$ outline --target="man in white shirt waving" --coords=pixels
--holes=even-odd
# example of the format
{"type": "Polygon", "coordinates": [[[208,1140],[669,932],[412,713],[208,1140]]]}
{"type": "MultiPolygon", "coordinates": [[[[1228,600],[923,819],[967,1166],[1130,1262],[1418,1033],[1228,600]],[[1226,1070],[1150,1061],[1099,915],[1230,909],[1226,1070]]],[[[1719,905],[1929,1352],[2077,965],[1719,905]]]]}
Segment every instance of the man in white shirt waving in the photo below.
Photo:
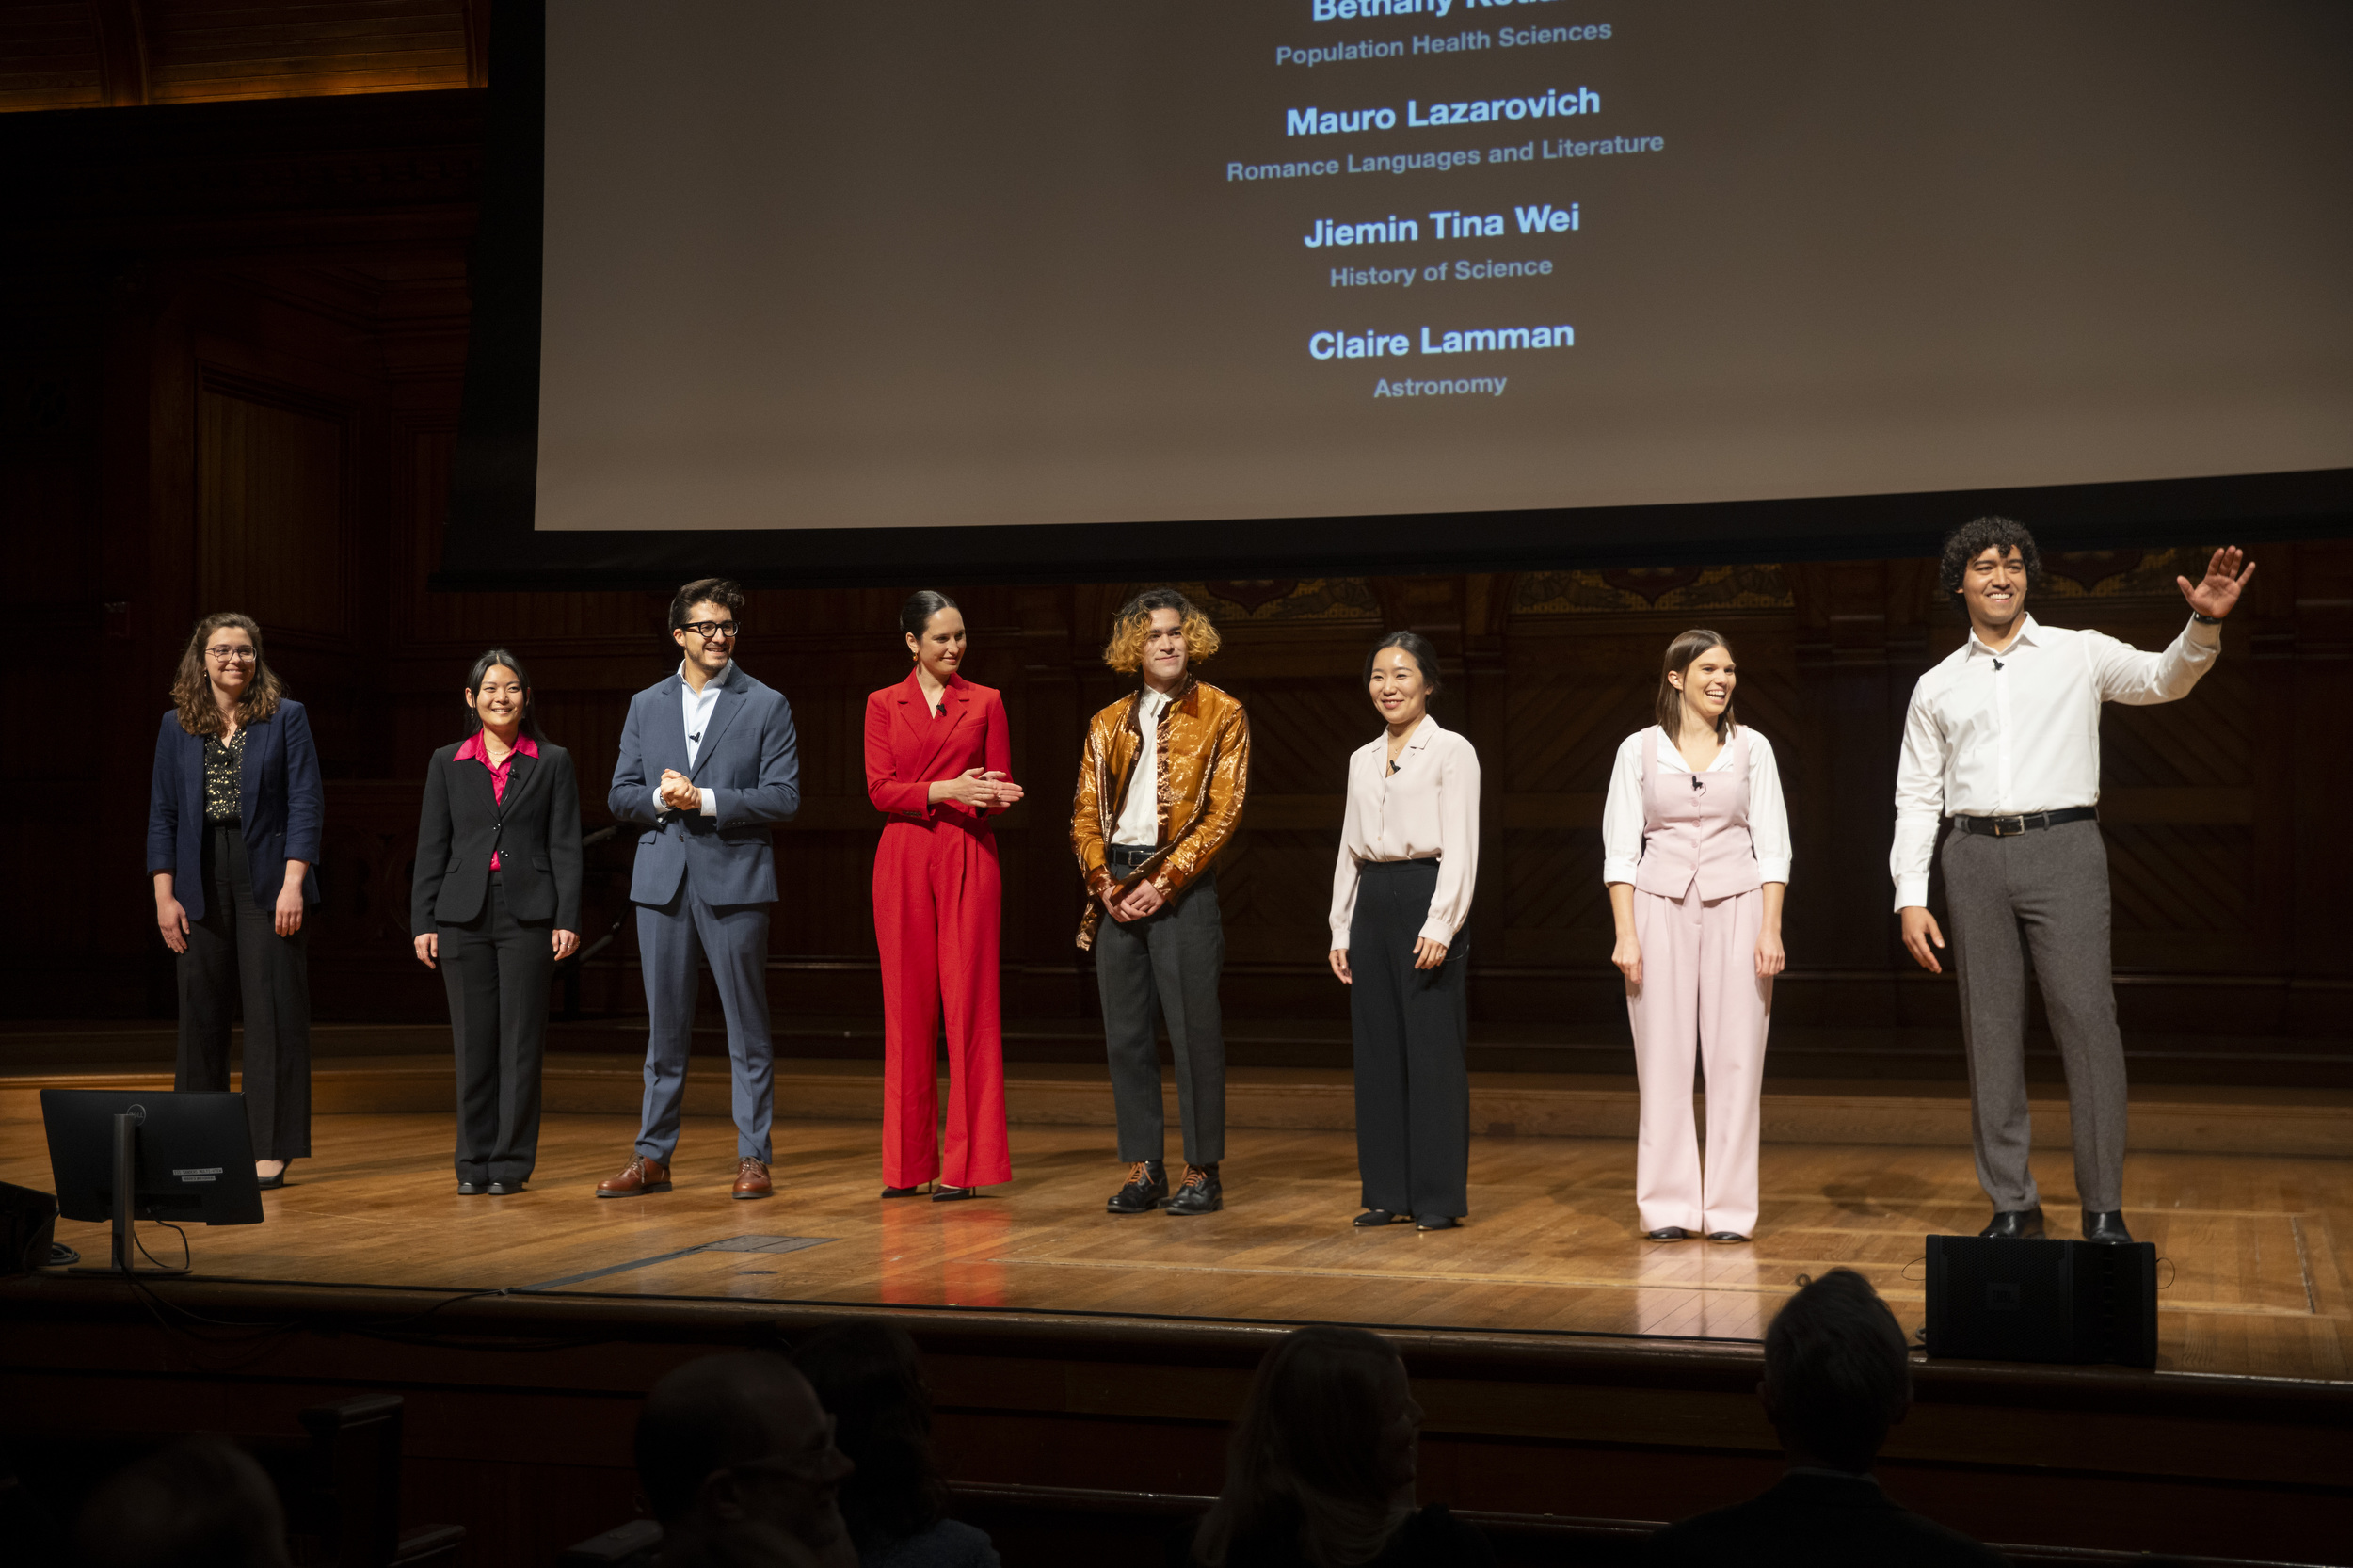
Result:
{"type": "Polygon", "coordinates": [[[2030,952],[2069,1083],[2076,1178],[2087,1240],[2130,1242],[2121,1199],[2127,1086],[2110,969],[2110,897],[2105,851],[2097,822],[2100,703],[2155,704],[2184,697],[2219,653],[2219,628],[2254,569],[2234,547],[2216,552],[2201,582],[2177,578],[2193,620],[2163,653],[2145,653],[2102,632],[2043,628],[2024,608],[2041,567],[2035,540],[2020,523],[1989,516],[1961,526],[1945,543],[1939,588],[1958,598],[1972,625],[1967,643],[1921,677],[1910,702],[1899,768],[1891,868],[1905,947],[1924,968],[1940,974],[1945,936],[1926,904],[1939,817],[1953,818],[1942,852],[1971,1086],[1977,1176],[1995,1209],[1984,1237],[2041,1237],[2045,1227],[2029,1162],[2028,1100],[2025,1075],[2025,954],[2030,952]]]}

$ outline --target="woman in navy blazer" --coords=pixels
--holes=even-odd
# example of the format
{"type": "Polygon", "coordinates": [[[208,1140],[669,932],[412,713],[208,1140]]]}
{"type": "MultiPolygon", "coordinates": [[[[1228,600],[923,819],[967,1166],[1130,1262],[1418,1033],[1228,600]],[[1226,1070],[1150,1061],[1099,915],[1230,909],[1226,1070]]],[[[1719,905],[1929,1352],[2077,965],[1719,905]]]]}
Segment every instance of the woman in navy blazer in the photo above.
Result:
{"type": "Polygon", "coordinates": [[[198,622],[171,687],[174,707],[162,717],[152,781],[148,857],[160,935],[178,958],[180,1018],[176,1090],[227,1090],[231,1017],[241,1000],[244,1022],[243,1083],[260,1186],[281,1187],[291,1159],[309,1156],[310,1016],[304,931],[309,908],[319,901],[314,871],[323,824],[323,787],[306,714],[264,663],[259,627],[245,615],[219,612],[198,622]]]}
{"type": "Polygon", "coordinates": [[[518,657],[495,648],[475,661],[463,692],[471,735],[434,753],[426,776],[412,887],[412,941],[417,959],[444,975],[451,1010],[458,1091],[456,1165],[461,1195],[519,1193],[535,1168],[549,993],[554,964],[577,951],[582,872],[580,805],[573,767],[567,750],[547,741],[531,712],[529,680],[518,657]]]}

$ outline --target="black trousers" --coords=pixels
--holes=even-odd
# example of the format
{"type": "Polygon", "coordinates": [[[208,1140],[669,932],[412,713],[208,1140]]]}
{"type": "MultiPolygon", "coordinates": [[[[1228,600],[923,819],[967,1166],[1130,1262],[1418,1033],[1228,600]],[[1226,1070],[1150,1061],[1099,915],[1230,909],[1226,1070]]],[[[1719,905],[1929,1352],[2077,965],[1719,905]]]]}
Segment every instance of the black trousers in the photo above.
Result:
{"type": "Polygon", "coordinates": [[[256,1160],[288,1160],[310,1155],[310,1005],[307,976],[307,930],[286,938],[276,935],[274,904],[256,904],[241,829],[233,825],[207,825],[203,854],[206,915],[190,922],[186,950],[176,960],[180,1015],[175,1089],[216,1091],[229,1089],[231,1027],[241,1002],[244,1025],[242,1085],[256,1160]]]}
{"type": "Polygon", "coordinates": [[[1466,1050],[1466,945],[1457,940],[1437,969],[1417,970],[1413,952],[1437,885],[1438,862],[1427,860],[1363,863],[1350,936],[1349,960],[1357,1135],[1363,1206],[1395,1212],[1460,1218],[1467,1213],[1468,1106],[1466,1050]]]}
{"type": "Polygon", "coordinates": [[[1187,885],[1177,899],[1145,919],[1124,923],[1103,917],[1093,949],[1104,1017],[1108,1063],[1114,1094],[1119,1159],[1126,1162],[1164,1158],[1164,1111],[1155,1023],[1156,1011],[1168,1029],[1176,1069],[1184,1160],[1193,1165],[1222,1162],[1225,1142],[1225,1065],[1219,988],[1225,948],[1213,870],[1187,885]]]}
{"type": "Polygon", "coordinates": [[[535,1167],[541,1112],[541,1075],[553,960],[551,920],[520,921],[508,910],[500,875],[491,873],[481,912],[466,924],[440,926],[438,960],[450,1000],[457,1080],[456,1173],[461,1181],[519,1183],[529,1178],[535,1167]]]}

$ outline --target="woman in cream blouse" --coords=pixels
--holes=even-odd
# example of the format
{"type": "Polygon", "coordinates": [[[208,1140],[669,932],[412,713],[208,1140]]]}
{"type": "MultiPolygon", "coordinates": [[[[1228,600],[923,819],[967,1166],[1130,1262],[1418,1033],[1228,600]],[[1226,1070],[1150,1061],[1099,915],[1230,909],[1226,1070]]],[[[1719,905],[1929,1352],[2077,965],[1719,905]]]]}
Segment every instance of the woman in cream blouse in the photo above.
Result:
{"type": "Polygon", "coordinates": [[[1760,1095],[1773,979],[1785,965],[1780,921],[1792,852],[1775,754],[1764,736],[1734,720],[1737,666],[1730,647],[1713,631],[1695,629],[1677,635],[1664,655],[1653,722],[1620,744],[1603,806],[1604,873],[1617,931],[1612,961],[1625,976],[1641,1096],[1635,1197],[1646,1240],[1673,1242],[1699,1234],[1727,1244],[1749,1241],[1757,1218],[1760,1095]],[[1703,1169],[1690,1094],[1695,1053],[1703,1053],[1707,1112],[1706,1157],[1703,1169]]]}
{"type": "Polygon", "coordinates": [[[1427,714],[1427,700],[1440,689],[1434,648],[1419,634],[1404,631],[1387,636],[1367,660],[1366,685],[1386,732],[1352,755],[1331,916],[1333,971],[1352,991],[1356,1125],[1364,1211],[1353,1224],[1378,1227],[1411,1215],[1420,1230],[1452,1229],[1466,1210],[1468,1120],[1465,946],[1457,938],[1472,903],[1477,863],[1480,772],[1475,748],[1427,714]]]}

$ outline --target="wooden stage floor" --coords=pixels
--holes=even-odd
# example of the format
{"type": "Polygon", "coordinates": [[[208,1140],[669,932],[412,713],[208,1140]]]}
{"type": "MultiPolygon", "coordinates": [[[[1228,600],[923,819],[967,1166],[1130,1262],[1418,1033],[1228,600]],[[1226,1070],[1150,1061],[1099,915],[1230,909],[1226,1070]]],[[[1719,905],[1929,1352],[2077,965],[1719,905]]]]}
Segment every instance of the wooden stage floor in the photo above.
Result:
{"type": "MultiPolygon", "coordinates": [[[[1755,1338],[1798,1275],[1845,1264],[1869,1275],[1911,1333],[1922,1324],[1923,1236],[1976,1230],[1986,1212],[1964,1148],[1769,1142],[1762,1154],[1764,1209],[1753,1245],[1644,1244],[1634,1227],[1631,1142],[1617,1137],[1475,1137],[1471,1217],[1455,1232],[1354,1231],[1353,1136],[1333,1129],[1236,1128],[1229,1138],[1226,1211],[1196,1219],[1106,1216],[1101,1204],[1122,1178],[1106,1128],[1029,1125],[1013,1128],[1016,1180],[973,1202],[879,1201],[878,1126],[865,1121],[778,1121],[777,1198],[752,1204],[730,1200],[732,1128],[718,1117],[689,1118],[670,1194],[598,1202],[591,1189],[628,1156],[634,1119],[612,1114],[551,1114],[532,1189],[511,1198],[457,1197],[448,1160],[453,1121],[445,1112],[318,1115],[312,1158],[295,1164],[292,1186],[265,1196],[266,1224],[190,1232],[200,1275],[244,1280],[1142,1316],[1255,1322],[1324,1320],[1486,1333],[1755,1338]]],[[[2129,1158],[2130,1222],[2161,1254],[2160,1371],[2345,1382],[2353,1287],[2336,1232],[2353,1237],[2353,1160],[2160,1151],[2129,1158]]],[[[0,1179],[47,1190],[50,1177],[39,1121],[12,1110],[0,1123],[0,1179]]],[[[2063,1151],[2036,1156],[2056,1235],[2072,1234],[2075,1201],[2063,1151]]],[[[104,1226],[61,1221],[57,1236],[91,1257],[104,1255],[104,1226]]],[[[139,1227],[160,1259],[178,1261],[178,1239],[156,1225],[139,1227]]]]}

